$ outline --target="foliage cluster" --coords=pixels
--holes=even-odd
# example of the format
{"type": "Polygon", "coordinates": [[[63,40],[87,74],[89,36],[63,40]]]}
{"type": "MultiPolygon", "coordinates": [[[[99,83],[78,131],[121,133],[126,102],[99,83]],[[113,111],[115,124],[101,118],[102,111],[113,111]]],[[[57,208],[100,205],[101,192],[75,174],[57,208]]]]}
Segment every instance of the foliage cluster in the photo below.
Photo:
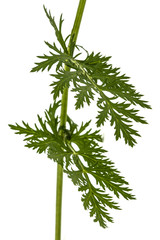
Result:
{"type": "Polygon", "coordinates": [[[90,216],[94,216],[94,221],[98,221],[102,227],[107,227],[107,221],[113,221],[108,212],[108,208],[119,209],[118,203],[113,200],[113,197],[107,191],[113,192],[116,197],[122,196],[126,199],[136,199],[131,193],[131,189],[128,187],[128,183],[115,167],[113,162],[106,157],[107,151],[101,147],[102,137],[99,130],[93,131],[89,127],[90,122],[82,123],[79,128],[68,115],[67,120],[69,128],[67,130],[65,126],[60,126],[60,119],[56,114],[56,110],[62,105],[58,98],[63,92],[66,87],[73,86],[71,90],[75,93],[75,109],[83,108],[85,104],[89,105],[95,100],[94,96],[98,93],[97,107],[98,105],[97,122],[97,129],[103,125],[107,119],[114,128],[116,141],[123,136],[126,144],[132,147],[136,144],[136,137],[141,135],[133,127],[133,121],[145,124],[148,122],[138,114],[140,112],[134,107],[138,105],[143,108],[151,108],[146,101],[142,99],[143,95],[136,91],[135,87],[129,83],[129,78],[124,74],[122,75],[119,68],[114,68],[109,62],[111,57],[104,56],[100,53],[88,52],[84,48],[77,45],[73,42],[70,35],[64,38],[62,34],[62,29],[63,19],[60,15],[59,25],[57,25],[54,18],[49,11],[44,7],[45,12],[54,30],[59,46],[55,42],[52,44],[45,42],[50,50],[49,54],[37,57],[43,61],[36,63],[30,72],[35,72],[47,70],[50,71],[55,63],[56,65],[55,73],[50,74],[53,78],[51,85],[54,102],[45,113],[45,121],[38,115],[39,127],[36,123],[33,129],[28,123],[23,122],[22,126],[16,123],[15,125],[9,124],[10,128],[16,131],[16,133],[25,135],[24,141],[26,142],[26,147],[36,149],[38,153],[46,152],[49,158],[63,166],[64,171],[82,193],[82,200],[84,208],[90,210],[90,216]],[[78,58],[84,50],[86,52],[86,56],[84,60],[78,58]],[[74,55],[74,48],[78,50],[78,54],[74,55]],[[69,39],[69,47],[66,46],[69,39]],[[68,67],[67,71],[64,66],[68,67]]]}

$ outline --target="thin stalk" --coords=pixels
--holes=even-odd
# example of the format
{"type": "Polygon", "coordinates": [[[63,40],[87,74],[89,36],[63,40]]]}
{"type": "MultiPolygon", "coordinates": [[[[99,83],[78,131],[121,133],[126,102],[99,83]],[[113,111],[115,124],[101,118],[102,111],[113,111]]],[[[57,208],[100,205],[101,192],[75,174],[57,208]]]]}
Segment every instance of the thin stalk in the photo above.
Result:
{"type": "Polygon", "coordinates": [[[57,164],[57,181],[56,198],[56,216],[55,231],[56,229],[55,234],[55,240],[60,240],[61,238],[61,216],[62,206],[61,208],[62,204],[62,194],[63,178],[63,169],[61,165],[59,164],[57,164]]]}
{"type": "MultiPolygon", "coordinates": [[[[56,212],[55,231],[55,240],[60,240],[61,238],[61,222],[62,202],[62,197],[63,177],[63,167],[59,164],[57,164],[57,180],[56,199],[56,212]]],[[[70,45],[72,40],[75,44],[77,39],[77,38],[81,22],[84,9],[86,2],[86,0],[80,0],[75,19],[71,34],[70,41],[68,46],[68,50],[69,54],[71,54],[70,49],[70,45]]],[[[60,125],[60,127],[61,127],[65,128],[67,119],[67,114],[68,94],[68,88],[66,87],[63,92],[62,96],[61,105],[60,125]]],[[[70,72],[70,68],[66,66],[65,65],[65,70],[70,72]]],[[[60,134],[63,135],[62,131],[61,130],[60,134]]]]}

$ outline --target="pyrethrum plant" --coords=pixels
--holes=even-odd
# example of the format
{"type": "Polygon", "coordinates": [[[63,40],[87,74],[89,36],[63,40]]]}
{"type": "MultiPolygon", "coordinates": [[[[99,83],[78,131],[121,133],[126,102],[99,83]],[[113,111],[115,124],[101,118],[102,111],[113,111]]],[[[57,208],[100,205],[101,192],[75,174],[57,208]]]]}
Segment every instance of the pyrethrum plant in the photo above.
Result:
{"type": "Polygon", "coordinates": [[[135,87],[129,82],[129,78],[124,74],[120,74],[119,68],[114,68],[110,62],[110,57],[103,56],[101,53],[89,52],[76,44],[77,37],[86,0],[80,0],[74,25],[71,34],[64,38],[62,31],[63,18],[60,15],[59,25],[57,25],[54,18],[48,10],[44,7],[46,15],[54,29],[57,40],[57,43],[44,42],[50,49],[49,53],[38,57],[41,61],[36,63],[30,72],[35,72],[47,70],[52,70],[52,66],[56,65],[55,72],[50,74],[53,78],[51,85],[54,102],[50,105],[49,109],[45,111],[45,120],[38,115],[39,128],[36,123],[34,128],[23,121],[22,124],[9,125],[11,129],[15,130],[17,134],[24,134],[25,147],[36,149],[38,153],[47,152],[48,157],[57,163],[57,188],[56,211],[56,222],[55,239],[60,240],[61,224],[62,181],[63,172],[67,174],[74,184],[82,194],[82,200],[84,208],[90,211],[90,216],[104,228],[107,226],[107,222],[112,222],[113,220],[108,211],[109,208],[120,209],[117,202],[114,201],[113,198],[106,190],[112,191],[117,198],[121,195],[127,200],[135,198],[130,189],[126,180],[115,167],[113,162],[107,158],[106,153],[107,151],[102,148],[101,144],[103,140],[99,129],[107,120],[114,127],[116,140],[123,137],[126,144],[132,147],[136,144],[136,137],[141,135],[132,127],[133,121],[138,122],[143,124],[147,123],[145,119],[138,115],[139,110],[134,109],[136,105],[150,109],[150,105],[142,99],[143,95],[136,91],[135,87]],[[89,126],[91,122],[82,123],[79,127],[67,114],[68,90],[71,86],[71,91],[75,93],[75,109],[83,108],[85,104],[89,105],[95,99],[94,96],[98,94],[97,103],[98,108],[97,119],[97,130],[93,131],[89,126]],[[87,55],[84,60],[78,58],[84,50],[87,55]],[[61,107],[61,115],[57,116],[57,109],[61,107]],[[74,54],[75,48],[78,53],[74,54]],[[68,122],[68,128],[65,126],[68,122]],[[62,96],[62,100],[58,99],[62,96]],[[67,47],[67,40],[69,42],[67,47]]]}

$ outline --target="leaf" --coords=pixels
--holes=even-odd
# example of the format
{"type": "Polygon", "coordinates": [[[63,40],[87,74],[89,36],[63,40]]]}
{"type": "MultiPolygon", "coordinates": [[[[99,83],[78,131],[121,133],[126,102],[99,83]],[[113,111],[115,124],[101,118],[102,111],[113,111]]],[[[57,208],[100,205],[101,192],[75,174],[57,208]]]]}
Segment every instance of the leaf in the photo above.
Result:
{"type": "Polygon", "coordinates": [[[51,145],[57,146],[57,144],[61,144],[61,139],[59,135],[58,134],[57,127],[58,123],[58,119],[59,118],[55,117],[55,113],[60,104],[60,101],[56,103],[52,105],[54,106],[50,106],[49,110],[45,112],[46,119],[44,122],[42,119],[38,114],[38,120],[40,127],[39,127],[35,124],[35,128],[30,127],[29,124],[22,121],[23,125],[21,127],[20,125],[16,123],[15,125],[9,124],[9,127],[13,130],[14,130],[16,134],[24,135],[25,136],[24,140],[26,143],[26,147],[34,149],[37,149],[37,152],[40,153],[45,152],[47,148],[51,145]],[[48,130],[48,127],[50,127],[51,131],[48,130]]]}
{"type": "Polygon", "coordinates": [[[110,57],[102,57],[99,53],[95,55],[92,52],[91,55],[88,55],[85,61],[70,58],[70,62],[74,65],[74,67],[77,71],[77,81],[73,82],[75,87],[71,90],[76,92],[75,98],[77,100],[75,105],[77,109],[83,106],[85,102],[89,105],[91,100],[94,100],[94,92],[98,92],[99,96],[97,103],[97,105],[100,109],[97,116],[97,128],[104,124],[106,120],[109,120],[112,127],[114,124],[116,141],[123,136],[126,144],[129,144],[132,148],[135,144],[136,140],[134,136],[141,136],[138,132],[132,128],[132,120],[143,124],[147,124],[146,120],[142,117],[138,115],[139,110],[133,109],[135,108],[130,108],[132,104],[137,104],[143,107],[149,108],[151,107],[145,103],[147,102],[140,99],[141,95],[134,90],[134,86],[130,84],[127,84],[128,78],[124,75],[119,75],[118,68],[113,69],[111,65],[107,63],[110,57]],[[123,85],[122,89],[118,88],[123,92],[119,95],[117,90],[115,94],[113,90],[113,96],[109,97],[106,92],[111,92],[108,88],[107,84],[107,80],[119,83],[123,85]],[[120,98],[127,100],[122,102],[115,102],[116,98],[118,100],[120,98]],[[124,96],[123,90],[128,93],[124,96]],[[100,85],[99,81],[102,82],[100,85]],[[80,85],[79,83],[84,84],[80,85]]]}
{"type": "Polygon", "coordinates": [[[44,6],[44,10],[46,14],[46,15],[48,18],[55,31],[56,36],[58,41],[62,47],[65,53],[69,52],[67,50],[67,48],[65,42],[62,35],[62,24],[64,20],[62,18],[62,14],[61,14],[59,22],[59,29],[57,26],[55,22],[54,17],[51,16],[51,12],[49,10],[49,13],[44,5],[43,8],[44,6]]]}
{"type": "MultiPolygon", "coordinates": [[[[43,61],[35,63],[36,65],[36,67],[32,68],[31,72],[37,72],[41,70],[42,71],[44,71],[46,69],[49,71],[54,64],[57,63],[61,66],[62,63],[65,62],[66,58],[66,55],[61,52],[61,51],[56,48],[55,43],[53,46],[51,45],[53,48],[53,50],[57,53],[55,54],[51,52],[49,53],[52,55],[48,55],[50,56],[44,54],[43,56],[38,56],[38,58],[43,59],[44,59],[43,61]]],[[[50,44],[46,44],[49,46],[50,46],[50,44]]]]}
{"type": "Polygon", "coordinates": [[[76,87],[71,90],[74,92],[79,92],[75,95],[76,101],[76,105],[75,103],[76,109],[82,108],[80,107],[84,107],[84,103],[87,103],[89,106],[91,102],[91,100],[94,100],[94,94],[92,89],[92,85],[90,84],[83,86],[79,86],[81,85],[76,84],[76,87]]]}
{"type": "Polygon", "coordinates": [[[52,106],[51,104],[48,111],[45,111],[45,114],[46,120],[51,129],[53,133],[53,134],[57,135],[59,134],[58,132],[58,128],[57,130],[59,122],[58,120],[58,116],[56,116],[56,112],[57,110],[61,105],[61,101],[56,102],[56,100],[52,106]]]}
{"type": "Polygon", "coordinates": [[[120,195],[127,199],[136,199],[131,193],[131,189],[127,187],[128,183],[121,175],[119,171],[115,168],[113,163],[105,156],[106,152],[103,148],[99,146],[99,142],[102,142],[102,138],[98,131],[92,132],[92,130],[88,128],[90,121],[86,123],[82,123],[80,129],[76,128],[71,137],[71,139],[66,141],[66,143],[70,149],[72,153],[70,153],[70,162],[64,170],[64,171],[76,186],[78,186],[78,190],[82,192],[82,201],[85,209],[90,211],[90,216],[94,217],[94,221],[99,222],[100,226],[105,228],[107,225],[107,221],[114,222],[108,211],[108,208],[113,208],[119,210],[120,208],[118,205],[108,193],[106,193],[106,190],[110,190],[119,198],[120,195]],[[79,150],[75,150],[72,143],[76,144],[79,150]],[[93,180],[94,177],[95,183],[93,180]]]}
{"type": "Polygon", "coordinates": [[[32,68],[31,72],[37,72],[41,70],[42,71],[44,71],[46,69],[49,71],[56,62],[57,64],[57,66],[56,70],[58,71],[62,66],[62,64],[66,64],[64,65],[71,67],[69,68],[74,68],[74,58],[69,55],[65,53],[64,53],[56,47],[55,43],[53,43],[53,45],[47,42],[45,42],[49,48],[51,48],[56,53],[50,52],[51,55],[47,55],[45,54],[42,56],[37,56],[39,57],[37,58],[44,59],[43,61],[35,63],[37,65],[33,68],[32,68]]]}

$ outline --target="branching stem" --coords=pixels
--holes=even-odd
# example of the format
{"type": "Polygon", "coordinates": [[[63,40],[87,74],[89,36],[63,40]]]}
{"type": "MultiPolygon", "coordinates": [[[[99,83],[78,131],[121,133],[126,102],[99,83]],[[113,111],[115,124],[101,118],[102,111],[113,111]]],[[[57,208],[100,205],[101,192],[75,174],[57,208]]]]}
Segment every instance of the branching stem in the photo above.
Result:
{"type": "MultiPolygon", "coordinates": [[[[63,176],[63,170],[62,166],[58,164],[57,169],[57,181],[56,200],[56,212],[55,231],[55,240],[60,240],[61,238],[61,218],[62,200],[62,196],[63,176]]],[[[69,44],[68,49],[69,54],[71,54],[70,49],[71,42],[72,40],[75,44],[76,42],[79,30],[82,17],[84,9],[86,2],[86,0],[80,0],[79,3],[76,16],[71,34],[70,40],[69,44]]],[[[62,96],[61,105],[60,128],[61,127],[65,127],[67,119],[67,114],[68,94],[68,88],[66,87],[63,92],[62,96]]],[[[65,66],[65,70],[68,71],[70,71],[69,67],[65,66]]],[[[73,49],[72,52],[73,54],[73,49]]]]}

